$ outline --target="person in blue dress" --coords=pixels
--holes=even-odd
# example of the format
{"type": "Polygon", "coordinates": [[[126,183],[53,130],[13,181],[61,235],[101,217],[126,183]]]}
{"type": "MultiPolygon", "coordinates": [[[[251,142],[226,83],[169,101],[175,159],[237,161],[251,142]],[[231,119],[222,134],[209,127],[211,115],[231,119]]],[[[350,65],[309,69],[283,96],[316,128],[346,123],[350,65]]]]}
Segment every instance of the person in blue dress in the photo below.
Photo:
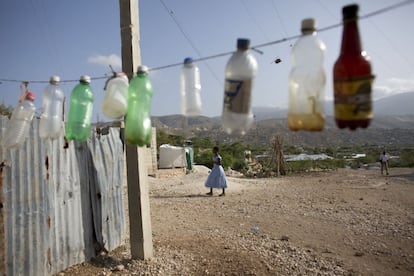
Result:
{"type": "Polygon", "coordinates": [[[213,188],[217,188],[222,189],[222,193],[218,196],[224,196],[225,194],[225,190],[227,187],[227,181],[225,173],[221,163],[222,158],[219,154],[219,149],[216,145],[213,149],[213,167],[205,183],[206,187],[210,188],[210,192],[206,194],[212,196],[213,194],[213,188]]]}

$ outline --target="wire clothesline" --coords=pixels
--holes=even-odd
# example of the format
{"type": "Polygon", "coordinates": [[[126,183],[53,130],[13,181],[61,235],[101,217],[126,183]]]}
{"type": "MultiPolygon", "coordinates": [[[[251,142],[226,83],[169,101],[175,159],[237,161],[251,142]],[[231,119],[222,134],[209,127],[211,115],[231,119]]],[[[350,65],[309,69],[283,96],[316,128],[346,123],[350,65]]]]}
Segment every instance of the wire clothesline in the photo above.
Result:
{"type": "MultiPolygon", "coordinates": [[[[365,19],[382,14],[395,9],[414,3],[414,0],[407,0],[379,9],[361,16],[359,16],[359,20],[365,19]]],[[[257,49],[297,39],[302,36],[300,34],[296,35],[290,36],[276,40],[260,44],[250,47],[251,49],[261,53],[261,51],[257,49]]],[[[193,59],[194,62],[203,61],[217,58],[230,55],[236,51],[229,51],[221,53],[203,57],[193,59]]],[[[10,79],[0,79],[0,82],[13,82],[20,83],[24,82],[33,83],[49,83],[49,80],[34,80],[30,81],[26,80],[10,79]]],[[[148,72],[149,71],[154,71],[166,69],[179,66],[182,66],[182,62],[175,63],[149,68],[148,72]]],[[[344,24],[341,22],[317,29],[318,33],[330,30],[336,28],[340,27],[344,24]]],[[[62,80],[59,82],[64,83],[78,82],[80,79],[72,79],[68,80],[62,80]]],[[[105,76],[91,77],[91,80],[107,79],[108,77],[106,74],[105,76]]]]}
{"type": "MultiPolygon", "coordinates": [[[[49,83],[49,80],[31,80],[33,81],[27,80],[7,79],[0,79],[0,82],[8,82],[25,83],[49,83]]],[[[60,83],[64,83],[79,82],[79,79],[71,79],[67,80],[60,80],[60,83]]],[[[101,76],[99,77],[92,77],[89,79],[93,80],[106,79],[109,77],[107,76],[101,76]]]]}

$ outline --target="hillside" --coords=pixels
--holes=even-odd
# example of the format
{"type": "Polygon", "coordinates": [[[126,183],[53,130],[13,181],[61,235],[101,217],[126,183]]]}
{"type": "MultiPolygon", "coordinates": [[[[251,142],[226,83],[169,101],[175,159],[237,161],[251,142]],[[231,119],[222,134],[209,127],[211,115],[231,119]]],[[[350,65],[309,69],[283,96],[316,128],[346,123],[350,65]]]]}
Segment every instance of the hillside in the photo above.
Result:
{"type": "MultiPolygon", "coordinates": [[[[414,115],[408,115],[406,116],[378,116],[373,119],[369,128],[352,131],[347,129],[341,130],[336,127],[333,117],[327,117],[324,131],[320,132],[290,131],[287,126],[286,118],[261,120],[256,122],[254,126],[247,132],[245,136],[235,135],[228,135],[222,130],[221,125],[220,118],[197,117],[188,119],[188,125],[185,132],[187,137],[207,137],[213,140],[224,142],[233,142],[238,141],[246,144],[263,145],[267,145],[271,141],[275,134],[280,135],[286,145],[320,146],[365,145],[363,144],[375,145],[398,144],[414,144],[414,115]]],[[[171,134],[184,136],[184,128],[185,124],[184,117],[180,115],[153,117],[153,125],[159,130],[171,134]]]]}
{"type": "Polygon", "coordinates": [[[189,118],[186,122],[184,117],[180,115],[159,116],[152,118],[153,126],[160,130],[170,134],[185,136],[189,138],[194,137],[208,137],[212,140],[223,142],[231,142],[238,141],[246,144],[263,145],[268,145],[276,133],[280,135],[284,141],[285,145],[293,145],[312,146],[316,147],[323,146],[364,145],[377,145],[398,144],[403,145],[405,144],[414,145],[414,111],[411,106],[414,101],[414,92],[408,92],[381,99],[374,102],[374,117],[368,129],[358,129],[355,131],[337,129],[332,113],[333,107],[332,102],[325,102],[325,108],[327,116],[324,131],[320,132],[304,132],[306,131],[293,132],[288,129],[286,119],[287,110],[279,108],[259,107],[253,107],[252,110],[255,115],[256,123],[244,136],[236,135],[229,135],[223,132],[221,125],[221,118],[217,117],[211,118],[203,116],[189,118]]]}
{"type": "MultiPolygon", "coordinates": [[[[405,92],[379,99],[373,102],[373,109],[375,116],[386,116],[390,115],[394,116],[407,115],[414,115],[413,102],[414,104],[414,92],[405,92]]],[[[287,109],[280,108],[276,107],[253,107],[252,111],[255,115],[257,120],[262,120],[276,118],[281,118],[286,117],[287,109]]],[[[325,101],[324,104],[325,116],[334,116],[334,107],[332,99],[331,101],[325,101]]]]}
{"type": "Polygon", "coordinates": [[[375,101],[374,110],[375,113],[383,115],[405,115],[414,114],[414,110],[413,106],[414,102],[414,92],[409,92],[405,93],[398,94],[390,97],[380,99],[375,101]]]}

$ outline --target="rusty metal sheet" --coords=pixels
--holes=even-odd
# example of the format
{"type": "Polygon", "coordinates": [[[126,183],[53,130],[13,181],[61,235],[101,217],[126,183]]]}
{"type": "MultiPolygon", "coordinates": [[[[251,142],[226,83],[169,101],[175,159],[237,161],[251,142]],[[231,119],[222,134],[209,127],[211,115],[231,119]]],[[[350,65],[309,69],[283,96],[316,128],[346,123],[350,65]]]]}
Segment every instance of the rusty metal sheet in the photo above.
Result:
{"type": "MultiPolygon", "coordinates": [[[[70,142],[66,148],[63,137],[54,141],[40,139],[38,135],[38,118],[32,124],[28,139],[20,149],[1,150],[0,155],[2,166],[0,170],[0,181],[2,188],[0,196],[0,223],[0,275],[51,275],[73,265],[89,259],[95,255],[97,249],[111,250],[122,244],[125,238],[125,218],[122,194],[124,153],[118,128],[110,128],[107,135],[97,134],[94,130],[88,142],[70,142]],[[102,248],[96,247],[101,244],[102,248]]],[[[0,138],[5,128],[7,118],[3,116],[0,120],[0,138]]]]}

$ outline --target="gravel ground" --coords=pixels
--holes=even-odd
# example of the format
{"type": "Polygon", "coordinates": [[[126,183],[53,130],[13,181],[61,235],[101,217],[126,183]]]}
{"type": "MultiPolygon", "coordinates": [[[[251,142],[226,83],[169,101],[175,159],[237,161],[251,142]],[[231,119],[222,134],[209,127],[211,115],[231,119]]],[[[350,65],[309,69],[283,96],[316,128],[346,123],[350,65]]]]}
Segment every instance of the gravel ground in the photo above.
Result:
{"type": "Polygon", "coordinates": [[[341,169],[327,172],[311,172],[298,175],[264,179],[251,179],[228,177],[229,186],[224,197],[218,197],[218,189],[212,197],[204,194],[208,191],[203,185],[210,170],[197,165],[194,173],[170,178],[149,178],[150,200],[154,250],[154,257],[148,260],[131,260],[128,239],[123,246],[109,253],[101,255],[88,262],[69,268],[57,275],[348,275],[414,275],[414,168],[401,169],[391,168],[389,176],[382,176],[378,169],[364,170],[341,169]]]}

